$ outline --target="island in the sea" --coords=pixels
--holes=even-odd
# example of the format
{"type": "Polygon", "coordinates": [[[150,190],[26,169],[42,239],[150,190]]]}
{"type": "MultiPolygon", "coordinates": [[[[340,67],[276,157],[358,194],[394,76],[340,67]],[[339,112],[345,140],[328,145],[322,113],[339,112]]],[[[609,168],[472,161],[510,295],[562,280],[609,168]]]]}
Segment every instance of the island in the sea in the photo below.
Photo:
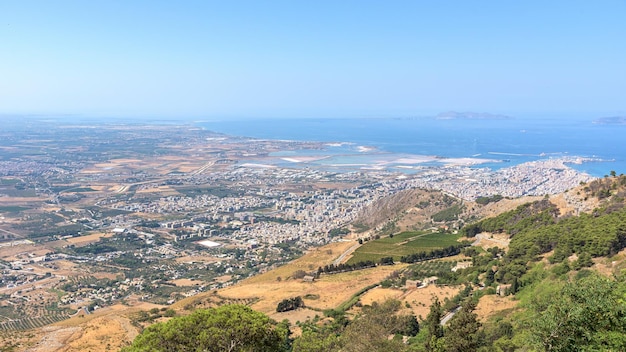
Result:
{"type": "Polygon", "coordinates": [[[446,112],[442,112],[434,117],[438,120],[446,120],[465,119],[488,120],[505,120],[512,119],[512,117],[506,115],[486,113],[468,112],[461,112],[450,111],[446,112]]]}
{"type": "Polygon", "coordinates": [[[605,117],[599,118],[593,121],[593,123],[598,124],[619,125],[626,125],[626,116],[613,116],[611,117],[605,117]]]}

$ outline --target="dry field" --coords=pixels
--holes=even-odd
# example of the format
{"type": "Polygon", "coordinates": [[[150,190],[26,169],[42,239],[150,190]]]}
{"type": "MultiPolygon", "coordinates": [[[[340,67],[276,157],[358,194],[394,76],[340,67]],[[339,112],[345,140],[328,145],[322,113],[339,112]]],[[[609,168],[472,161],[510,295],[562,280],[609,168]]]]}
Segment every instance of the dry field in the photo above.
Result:
{"type": "Polygon", "coordinates": [[[441,302],[446,298],[451,298],[457,294],[462,287],[458,286],[439,286],[431,285],[424,288],[417,288],[408,290],[404,290],[388,288],[383,288],[379,287],[371,290],[362,296],[361,303],[365,305],[370,305],[374,302],[382,302],[388,299],[395,299],[400,300],[404,304],[408,303],[410,306],[409,311],[417,317],[425,318],[428,313],[434,297],[438,297],[441,302]]]}
{"type": "Polygon", "coordinates": [[[486,249],[496,247],[503,249],[508,249],[510,241],[510,235],[503,233],[491,233],[483,232],[475,237],[475,241],[473,245],[480,247],[486,250],[486,249]]]}
{"type": "Polygon", "coordinates": [[[92,243],[94,243],[98,242],[101,238],[105,238],[112,237],[114,233],[103,233],[97,232],[99,233],[94,233],[89,235],[77,237],[70,238],[65,240],[70,244],[77,246],[75,247],[80,247],[88,245],[92,243]]]}
{"type": "Polygon", "coordinates": [[[148,310],[152,308],[161,308],[162,306],[144,303],[132,307],[117,305],[105,308],[88,315],[80,315],[64,321],[37,330],[37,335],[32,346],[25,351],[32,352],[74,352],[89,351],[94,352],[117,351],[122,347],[130,344],[141,330],[132,324],[128,316],[140,310],[148,310]]]}
{"type": "Polygon", "coordinates": [[[23,245],[3,247],[0,247],[0,258],[6,261],[12,261],[22,259],[29,259],[33,257],[40,257],[52,252],[53,251],[47,248],[42,245],[32,244],[27,244],[23,245]]]}
{"type": "Polygon", "coordinates": [[[518,301],[515,301],[512,296],[502,297],[495,295],[486,295],[481,298],[476,308],[475,312],[478,316],[479,320],[483,321],[483,322],[493,315],[503,310],[514,308],[518,303],[518,301]]]}
{"type": "MultiPolygon", "coordinates": [[[[321,313],[308,310],[302,310],[295,312],[276,313],[275,309],[278,303],[284,299],[300,296],[304,298],[306,305],[312,308],[321,310],[335,308],[364,287],[380,282],[387,277],[394,271],[399,269],[399,265],[381,267],[330,275],[324,275],[314,282],[304,282],[300,279],[294,279],[290,276],[297,270],[314,271],[320,266],[329,264],[355,243],[353,242],[339,242],[312,250],[304,256],[288,264],[246,280],[234,286],[219,290],[218,295],[226,299],[235,300],[246,300],[254,303],[250,306],[256,310],[263,312],[278,320],[288,319],[293,323],[321,313]],[[316,299],[306,298],[307,295],[316,299]]],[[[210,300],[214,292],[201,294],[179,302],[174,305],[180,309],[191,302],[203,300],[210,300]]]]}
{"type": "Polygon", "coordinates": [[[170,283],[176,286],[198,286],[204,282],[202,281],[195,280],[189,279],[176,279],[178,280],[173,280],[167,281],[170,283]]]}
{"type": "Polygon", "coordinates": [[[210,263],[224,261],[222,260],[224,259],[215,257],[207,256],[187,256],[183,257],[178,257],[174,259],[177,263],[210,263]]]}

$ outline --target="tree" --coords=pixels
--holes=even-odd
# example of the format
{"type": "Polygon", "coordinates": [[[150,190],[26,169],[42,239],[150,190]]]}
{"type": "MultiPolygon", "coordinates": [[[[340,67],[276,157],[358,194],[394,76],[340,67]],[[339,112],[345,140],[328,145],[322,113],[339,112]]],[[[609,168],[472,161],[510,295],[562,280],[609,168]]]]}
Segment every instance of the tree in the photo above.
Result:
{"type": "Polygon", "coordinates": [[[590,253],[584,252],[579,255],[577,260],[575,261],[573,266],[575,270],[579,270],[586,267],[590,267],[594,264],[593,263],[590,253]]]}
{"type": "Polygon", "coordinates": [[[419,326],[412,325],[417,322],[415,318],[411,319],[410,316],[396,314],[401,307],[401,302],[397,300],[388,300],[379,304],[375,302],[370,306],[364,306],[361,314],[347,326],[340,338],[343,346],[341,350],[347,352],[393,351],[403,351],[407,348],[400,339],[389,339],[390,335],[401,334],[407,332],[414,333],[416,329],[419,331],[419,326]]]}
{"type": "Polygon", "coordinates": [[[318,331],[310,330],[304,330],[301,336],[294,341],[293,348],[293,352],[314,352],[323,351],[328,352],[335,351],[339,351],[341,346],[338,336],[333,332],[329,330],[322,330],[318,331]]]}
{"type": "Polygon", "coordinates": [[[592,274],[579,280],[566,284],[563,289],[532,302],[531,308],[534,314],[527,320],[535,346],[546,351],[564,351],[603,350],[622,351],[626,350],[626,304],[623,299],[624,288],[618,286],[616,282],[602,277],[597,274],[592,274]]]}
{"type": "Polygon", "coordinates": [[[294,298],[285,299],[278,303],[276,310],[276,312],[284,312],[297,309],[305,306],[304,302],[300,296],[298,296],[294,298]]]}
{"type": "Polygon", "coordinates": [[[476,306],[472,299],[467,299],[463,304],[460,309],[449,322],[445,335],[445,350],[451,352],[463,352],[476,351],[479,346],[479,336],[478,332],[481,325],[477,318],[477,314],[474,313],[476,306]]]}
{"type": "Polygon", "coordinates": [[[246,306],[240,305],[227,305],[216,308],[197,310],[189,316],[173,318],[165,323],[158,323],[150,326],[138,335],[131,346],[122,351],[127,352],[150,351],[158,352],[195,351],[215,352],[220,351],[268,351],[286,351],[287,347],[284,342],[288,340],[289,330],[282,324],[277,324],[263,313],[257,312],[246,306]]]}
{"type": "Polygon", "coordinates": [[[435,297],[430,309],[429,313],[426,318],[427,330],[428,331],[425,348],[429,351],[435,351],[437,344],[437,340],[443,337],[444,333],[443,326],[441,326],[441,320],[443,316],[443,310],[440,302],[437,297],[435,297]]]}
{"type": "Polygon", "coordinates": [[[509,290],[509,294],[513,295],[518,292],[519,288],[519,285],[517,277],[514,277],[509,290]]]}
{"type": "Polygon", "coordinates": [[[489,268],[486,273],[485,276],[485,283],[484,281],[485,286],[489,286],[493,284],[495,276],[495,272],[490,268],[489,268]]]}

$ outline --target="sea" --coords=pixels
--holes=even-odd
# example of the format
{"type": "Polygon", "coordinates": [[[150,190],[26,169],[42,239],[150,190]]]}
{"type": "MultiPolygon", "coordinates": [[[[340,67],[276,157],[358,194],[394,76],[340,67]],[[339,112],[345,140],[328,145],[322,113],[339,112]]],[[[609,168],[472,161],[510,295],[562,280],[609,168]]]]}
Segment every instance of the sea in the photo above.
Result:
{"type": "Polygon", "coordinates": [[[626,136],[626,125],[603,124],[595,123],[591,120],[564,118],[463,119],[407,118],[298,118],[282,119],[220,119],[198,122],[199,126],[215,132],[257,139],[324,142],[324,150],[293,150],[276,152],[274,156],[286,166],[293,162],[326,168],[355,169],[381,168],[411,173],[417,166],[435,166],[450,163],[466,162],[468,167],[498,169],[527,162],[555,158],[568,158],[568,166],[596,177],[602,177],[614,170],[617,174],[626,173],[626,148],[623,143],[626,136]]]}

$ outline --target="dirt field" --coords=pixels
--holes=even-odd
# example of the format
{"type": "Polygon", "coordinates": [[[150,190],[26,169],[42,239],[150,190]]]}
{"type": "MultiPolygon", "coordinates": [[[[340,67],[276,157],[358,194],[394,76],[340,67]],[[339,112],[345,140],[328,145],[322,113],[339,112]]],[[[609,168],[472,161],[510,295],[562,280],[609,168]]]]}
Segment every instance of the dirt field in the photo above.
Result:
{"type": "Polygon", "coordinates": [[[53,251],[41,245],[29,244],[24,244],[24,245],[0,247],[0,258],[6,261],[13,261],[21,259],[30,259],[31,255],[35,257],[43,256],[53,251]]]}
{"type": "Polygon", "coordinates": [[[168,281],[171,283],[177,286],[197,286],[203,283],[202,281],[187,279],[176,279],[178,280],[174,280],[168,281]]]}
{"type": "Polygon", "coordinates": [[[496,313],[503,310],[513,308],[519,303],[513,300],[512,296],[505,297],[501,297],[496,295],[488,295],[482,297],[479,302],[475,311],[478,316],[479,320],[484,321],[496,313]]]}
{"type": "Polygon", "coordinates": [[[485,233],[478,234],[475,238],[475,243],[472,245],[478,246],[486,250],[486,249],[496,247],[503,249],[508,249],[510,241],[510,237],[508,234],[490,233],[485,232],[485,233]]]}
{"type": "Polygon", "coordinates": [[[132,307],[121,305],[116,305],[99,310],[89,315],[77,316],[39,330],[35,343],[25,351],[32,352],[80,352],[84,351],[99,352],[117,351],[132,342],[139,332],[139,328],[132,325],[128,315],[140,310],[148,310],[152,308],[159,308],[163,306],[146,303],[141,303],[132,307]]]}
{"type": "Polygon", "coordinates": [[[98,242],[101,238],[106,238],[111,237],[114,235],[111,233],[94,233],[94,234],[83,236],[70,238],[66,240],[68,243],[74,245],[78,247],[85,246],[89,244],[98,242]]]}
{"type": "Polygon", "coordinates": [[[241,285],[246,284],[269,282],[276,281],[279,276],[283,280],[284,280],[291,276],[296,270],[313,271],[317,270],[318,267],[330,264],[346,250],[356,243],[352,241],[334,243],[321,247],[312,249],[303,256],[286,265],[282,266],[263,274],[255,276],[242,282],[241,285]]]}
{"type": "Polygon", "coordinates": [[[186,256],[184,257],[178,257],[174,259],[177,263],[210,263],[222,261],[223,259],[215,257],[207,256],[186,256]]]}
{"type": "Polygon", "coordinates": [[[320,297],[315,300],[304,300],[307,306],[322,310],[334,308],[346,301],[359,290],[367,286],[381,281],[398,268],[387,266],[345,273],[329,275],[324,275],[318,280],[312,283],[294,279],[278,281],[243,283],[236,286],[220,290],[219,295],[231,298],[250,298],[255,297],[259,299],[251,308],[265,313],[278,320],[290,319],[290,315],[285,313],[276,313],[275,310],[278,303],[284,299],[309,295],[320,297]]]}
{"type": "Polygon", "coordinates": [[[415,316],[425,318],[429,311],[434,296],[437,296],[442,303],[445,298],[451,298],[459,292],[460,287],[452,286],[439,286],[431,285],[427,287],[412,289],[407,291],[403,290],[395,289],[376,288],[371,290],[361,297],[361,302],[368,305],[374,302],[381,302],[390,299],[396,299],[401,301],[410,305],[410,310],[415,316]]]}
{"type": "MultiPolygon", "coordinates": [[[[301,310],[294,312],[276,313],[276,305],[284,299],[300,296],[319,297],[316,299],[305,299],[305,304],[310,307],[322,310],[336,307],[348,299],[362,288],[381,281],[394,271],[399,269],[398,265],[391,267],[380,267],[332,275],[324,275],[319,279],[312,282],[304,282],[300,279],[295,279],[291,277],[297,270],[314,271],[320,266],[329,264],[355,243],[353,241],[335,243],[312,250],[304,256],[288,264],[246,280],[234,286],[219,290],[218,294],[222,297],[234,300],[241,299],[253,299],[257,301],[251,307],[256,310],[266,313],[278,321],[288,319],[293,323],[304,320],[321,313],[307,310],[301,310]]],[[[191,298],[189,302],[200,299],[207,298],[213,294],[208,292],[191,298]]],[[[179,308],[187,304],[187,299],[174,305],[179,308]]]]}

